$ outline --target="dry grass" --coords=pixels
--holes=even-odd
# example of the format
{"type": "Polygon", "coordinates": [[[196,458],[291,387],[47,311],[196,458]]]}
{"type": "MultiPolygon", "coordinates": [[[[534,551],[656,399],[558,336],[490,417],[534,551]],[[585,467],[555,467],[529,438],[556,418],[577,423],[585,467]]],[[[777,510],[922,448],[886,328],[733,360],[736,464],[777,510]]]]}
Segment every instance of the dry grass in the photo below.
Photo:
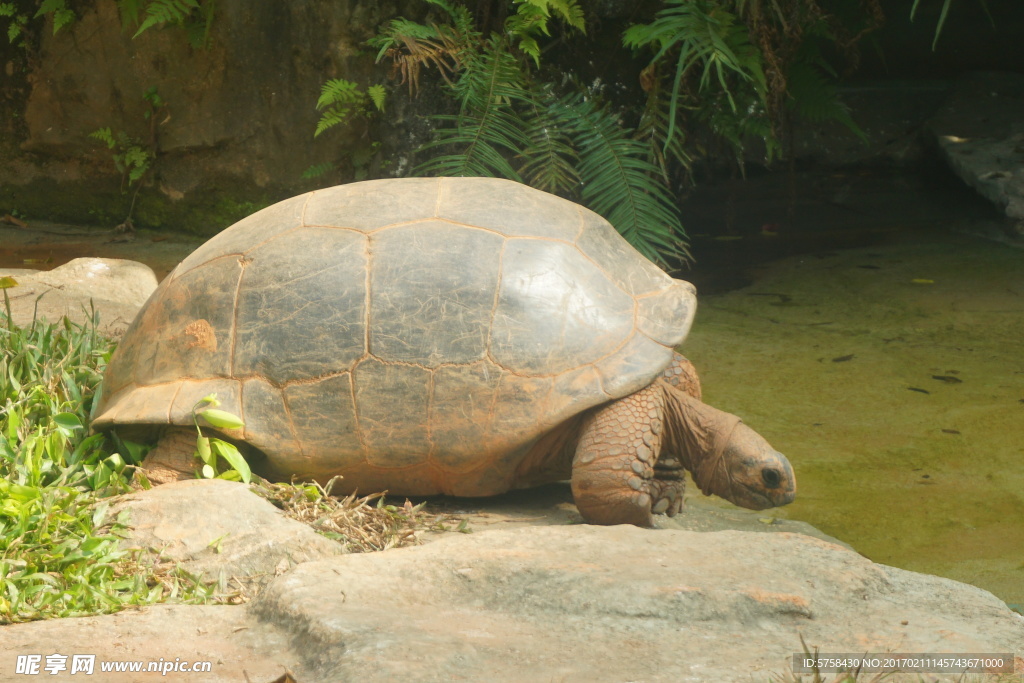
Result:
{"type": "Polygon", "coordinates": [[[282,510],[288,517],[306,524],[319,533],[340,543],[346,552],[371,552],[417,544],[423,531],[450,531],[469,532],[465,520],[446,514],[432,514],[425,510],[425,503],[413,504],[408,500],[401,506],[385,504],[385,492],[360,497],[355,493],[340,498],[331,495],[331,489],[338,478],[333,478],[325,487],[316,482],[305,484],[278,484],[262,481],[251,485],[252,490],[282,510]]]}

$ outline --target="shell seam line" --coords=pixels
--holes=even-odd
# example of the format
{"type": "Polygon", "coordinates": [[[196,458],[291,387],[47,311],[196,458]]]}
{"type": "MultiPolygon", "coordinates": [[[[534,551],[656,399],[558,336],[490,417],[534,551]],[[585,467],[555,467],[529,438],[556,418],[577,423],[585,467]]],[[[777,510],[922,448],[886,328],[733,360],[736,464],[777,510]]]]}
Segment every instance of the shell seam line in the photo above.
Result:
{"type": "Polygon", "coordinates": [[[299,438],[297,429],[295,425],[291,409],[286,391],[281,390],[280,393],[282,404],[289,429],[299,451],[300,457],[307,458],[303,441],[299,438]]]}
{"type": "Polygon", "coordinates": [[[173,409],[175,403],[184,385],[184,380],[177,380],[178,386],[168,404],[167,411],[166,420],[164,421],[168,424],[171,424],[171,413],[173,409]]]}
{"type": "Polygon", "coordinates": [[[237,261],[239,265],[239,271],[234,294],[232,306],[232,320],[229,332],[229,375],[234,375],[237,337],[240,292],[247,265],[252,260],[243,255],[237,261]]]}
{"type": "Polygon", "coordinates": [[[349,396],[353,406],[354,434],[362,452],[363,460],[368,464],[370,454],[361,423],[361,419],[359,405],[356,394],[356,384],[354,371],[354,367],[349,376],[349,396]]]}
{"type": "Polygon", "coordinates": [[[317,191],[315,190],[308,193],[307,194],[304,202],[303,203],[299,218],[300,222],[300,226],[306,226],[306,214],[310,200],[316,195],[317,191]]]}
{"type": "MultiPolygon", "coordinates": [[[[493,351],[492,346],[495,321],[500,299],[500,293],[502,285],[504,268],[503,263],[506,247],[508,243],[507,237],[502,243],[498,256],[498,274],[495,286],[495,290],[490,313],[486,339],[485,344],[485,356],[493,361],[493,351]]],[[[500,367],[503,367],[500,364],[494,363],[500,367]]]]}

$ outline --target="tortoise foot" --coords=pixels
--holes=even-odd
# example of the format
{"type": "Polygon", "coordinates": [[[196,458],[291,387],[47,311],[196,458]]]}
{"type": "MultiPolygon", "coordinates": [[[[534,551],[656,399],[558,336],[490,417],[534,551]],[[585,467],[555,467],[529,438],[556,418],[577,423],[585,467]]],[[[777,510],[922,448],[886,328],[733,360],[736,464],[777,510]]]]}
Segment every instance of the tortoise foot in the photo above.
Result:
{"type": "Polygon", "coordinates": [[[182,428],[169,428],[163,433],[156,446],[147,454],[140,467],[152,485],[160,485],[195,478],[195,467],[197,460],[194,456],[197,436],[195,431],[182,428]]]}

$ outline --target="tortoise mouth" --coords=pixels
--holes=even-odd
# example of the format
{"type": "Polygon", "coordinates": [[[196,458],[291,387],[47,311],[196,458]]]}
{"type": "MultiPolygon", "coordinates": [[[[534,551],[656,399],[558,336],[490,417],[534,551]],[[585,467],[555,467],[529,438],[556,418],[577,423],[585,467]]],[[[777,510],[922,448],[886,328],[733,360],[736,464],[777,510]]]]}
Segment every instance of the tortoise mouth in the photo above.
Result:
{"type": "Polygon", "coordinates": [[[794,501],[796,492],[794,487],[790,486],[784,489],[779,489],[766,491],[747,484],[742,484],[743,488],[746,491],[747,499],[742,506],[751,509],[759,510],[777,507],[782,507],[794,501]]]}

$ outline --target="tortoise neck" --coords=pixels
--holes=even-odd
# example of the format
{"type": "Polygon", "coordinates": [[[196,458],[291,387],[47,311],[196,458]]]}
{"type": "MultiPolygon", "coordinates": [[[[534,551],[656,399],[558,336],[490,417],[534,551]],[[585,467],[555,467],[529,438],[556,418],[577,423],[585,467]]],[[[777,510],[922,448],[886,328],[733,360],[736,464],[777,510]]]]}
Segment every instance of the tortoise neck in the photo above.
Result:
{"type": "Polygon", "coordinates": [[[726,483],[721,481],[723,476],[727,477],[727,470],[723,462],[723,455],[733,430],[741,421],[739,417],[712,407],[663,381],[665,436],[663,451],[674,454],[691,474],[695,482],[705,494],[716,493],[726,483]]]}

